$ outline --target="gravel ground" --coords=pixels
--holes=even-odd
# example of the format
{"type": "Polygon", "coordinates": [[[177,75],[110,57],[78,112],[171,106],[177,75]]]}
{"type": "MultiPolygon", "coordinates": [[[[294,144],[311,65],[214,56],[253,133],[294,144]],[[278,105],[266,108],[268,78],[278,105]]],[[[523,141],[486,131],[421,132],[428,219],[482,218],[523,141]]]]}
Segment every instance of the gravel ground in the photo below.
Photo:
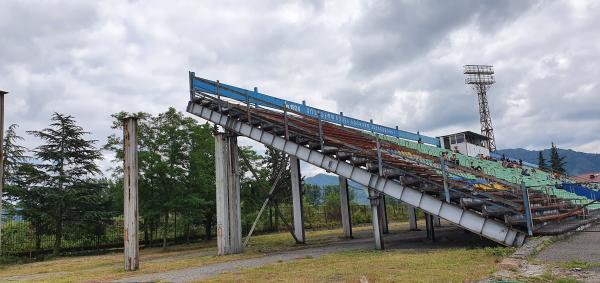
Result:
{"type": "MultiPolygon", "coordinates": [[[[575,261],[573,260],[592,263],[600,263],[600,232],[583,232],[576,232],[576,234],[566,239],[553,244],[543,250],[538,254],[537,258],[544,261],[562,262],[575,261]]],[[[597,224],[586,230],[589,231],[600,231],[600,224],[597,224]]]]}
{"type": "MultiPolygon", "coordinates": [[[[217,276],[223,272],[234,272],[239,271],[243,268],[253,268],[274,263],[309,257],[316,258],[333,252],[340,251],[361,249],[366,250],[373,248],[373,241],[370,237],[369,238],[355,239],[332,244],[322,247],[310,247],[309,245],[304,249],[295,250],[286,252],[269,254],[263,257],[250,259],[238,260],[222,263],[165,272],[142,275],[122,279],[116,282],[188,282],[211,278],[217,276]]],[[[387,249],[426,249],[456,247],[468,247],[491,246],[495,245],[495,243],[483,239],[472,233],[465,232],[461,229],[454,227],[443,227],[436,229],[436,237],[437,241],[433,243],[425,240],[425,231],[402,232],[397,234],[390,234],[385,236],[384,242],[387,249]]]]}
{"type": "Polygon", "coordinates": [[[566,238],[553,243],[546,247],[536,255],[536,261],[528,261],[528,257],[531,251],[544,241],[547,238],[540,238],[530,241],[525,245],[531,245],[531,247],[523,247],[509,258],[505,259],[500,265],[500,270],[496,272],[492,278],[482,281],[485,282],[497,282],[498,280],[529,281],[540,281],[541,276],[548,273],[557,278],[567,278],[577,280],[577,282],[594,283],[600,282],[600,266],[594,266],[588,269],[576,268],[564,268],[556,263],[575,261],[593,263],[600,263],[600,232],[590,232],[593,231],[600,231],[600,224],[596,224],[588,229],[584,232],[578,232],[566,238]],[[521,256],[519,253],[522,248],[526,250],[521,256]]]}

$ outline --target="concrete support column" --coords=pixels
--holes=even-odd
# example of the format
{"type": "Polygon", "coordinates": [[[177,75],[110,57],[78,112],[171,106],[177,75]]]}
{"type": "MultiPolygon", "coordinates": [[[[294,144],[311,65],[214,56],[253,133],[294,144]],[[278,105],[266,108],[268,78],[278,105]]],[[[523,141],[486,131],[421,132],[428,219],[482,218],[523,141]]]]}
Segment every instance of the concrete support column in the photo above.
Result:
{"type": "Polygon", "coordinates": [[[434,221],[434,216],[431,214],[426,213],[425,216],[426,223],[427,237],[428,240],[435,241],[434,221]]]}
{"type": "Polygon", "coordinates": [[[302,198],[301,177],[299,158],[292,156],[289,157],[290,164],[291,184],[292,190],[293,212],[293,216],[294,236],[296,237],[297,243],[305,243],[305,235],[303,213],[303,202],[302,198]]]}
{"type": "Polygon", "coordinates": [[[433,219],[434,227],[441,227],[441,218],[438,216],[434,216],[433,219]]]}
{"type": "Polygon", "coordinates": [[[239,149],[237,145],[237,136],[229,136],[228,140],[229,160],[228,183],[229,222],[230,226],[230,253],[234,254],[242,252],[241,217],[240,180],[239,153],[239,149]]]}
{"type": "Polygon", "coordinates": [[[380,198],[379,211],[380,209],[380,218],[382,233],[384,234],[388,234],[389,232],[388,221],[387,214],[386,199],[384,194],[379,194],[380,198]]]}
{"type": "Polygon", "coordinates": [[[340,194],[341,208],[342,226],[345,238],[352,238],[352,224],[351,219],[350,202],[350,198],[348,188],[348,182],[346,177],[339,176],[339,186],[340,194]]]}
{"type": "Polygon", "coordinates": [[[369,188],[369,197],[371,205],[372,217],[373,234],[374,238],[375,249],[382,250],[384,249],[383,235],[381,225],[380,226],[381,220],[380,211],[379,207],[380,203],[380,199],[378,193],[374,190],[369,188]]]}
{"type": "Polygon", "coordinates": [[[2,243],[1,239],[2,233],[2,198],[3,194],[4,176],[3,177],[4,169],[4,151],[3,147],[4,143],[4,96],[7,92],[0,90],[0,255],[1,253],[1,249],[2,243]]]}
{"type": "Polygon", "coordinates": [[[414,231],[418,230],[417,224],[416,209],[414,206],[407,204],[406,203],[406,208],[408,212],[408,218],[409,226],[409,230],[414,231]]]}
{"type": "Polygon", "coordinates": [[[237,143],[237,138],[227,133],[217,133],[215,136],[215,170],[217,218],[217,239],[218,255],[222,255],[238,253],[242,252],[242,248],[240,200],[239,165],[237,143]]]}
{"type": "Polygon", "coordinates": [[[125,271],[134,271],[139,269],[139,222],[138,199],[138,164],[137,141],[137,118],[130,117],[123,120],[124,160],[124,250],[124,267],[125,271]]]}

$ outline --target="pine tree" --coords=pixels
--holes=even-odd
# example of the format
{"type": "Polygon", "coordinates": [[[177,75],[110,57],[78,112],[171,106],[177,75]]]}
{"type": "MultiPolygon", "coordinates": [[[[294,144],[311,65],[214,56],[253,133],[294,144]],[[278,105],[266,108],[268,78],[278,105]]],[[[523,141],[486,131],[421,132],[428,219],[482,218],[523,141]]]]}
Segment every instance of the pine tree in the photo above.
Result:
{"type": "Polygon", "coordinates": [[[89,211],[87,207],[98,189],[97,184],[90,181],[91,177],[101,174],[96,162],[102,158],[101,152],[93,145],[97,141],[84,139],[84,135],[90,134],[77,125],[72,116],[58,113],[54,113],[51,118],[50,127],[39,131],[29,131],[30,134],[41,139],[45,143],[34,150],[35,158],[43,163],[36,166],[46,175],[43,184],[47,193],[45,201],[52,209],[47,212],[53,223],[55,240],[54,245],[54,254],[58,255],[61,249],[65,223],[75,219],[82,218],[89,211]]]}
{"type": "Polygon", "coordinates": [[[544,170],[548,168],[547,167],[546,161],[543,155],[543,151],[540,151],[539,154],[538,159],[538,163],[539,169],[540,169],[544,170]]]}
{"type": "Polygon", "coordinates": [[[10,193],[14,186],[16,181],[17,172],[20,166],[25,162],[27,158],[25,154],[27,150],[25,147],[19,145],[18,143],[24,140],[24,139],[16,134],[17,124],[12,124],[7,128],[6,135],[3,142],[4,152],[3,158],[4,164],[4,179],[5,189],[4,193],[5,193],[10,197],[10,193]]]}
{"type": "Polygon", "coordinates": [[[558,152],[558,148],[556,147],[554,143],[552,143],[550,157],[550,163],[551,169],[555,172],[557,172],[563,174],[565,173],[565,167],[566,163],[564,160],[565,157],[561,157],[558,152]]]}

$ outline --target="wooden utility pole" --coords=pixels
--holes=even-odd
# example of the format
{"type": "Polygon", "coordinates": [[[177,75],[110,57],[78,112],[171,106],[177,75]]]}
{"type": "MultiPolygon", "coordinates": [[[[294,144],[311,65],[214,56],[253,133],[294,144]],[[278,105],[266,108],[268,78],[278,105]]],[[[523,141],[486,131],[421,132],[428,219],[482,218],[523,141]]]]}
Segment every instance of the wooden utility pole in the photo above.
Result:
{"type": "Polygon", "coordinates": [[[138,234],[139,230],[138,193],[138,163],[137,140],[137,118],[129,117],[124,119],[123,125],[124,153],[124,267],[125,271],[134,271],[139,269],[139,238],[138,234]]]}

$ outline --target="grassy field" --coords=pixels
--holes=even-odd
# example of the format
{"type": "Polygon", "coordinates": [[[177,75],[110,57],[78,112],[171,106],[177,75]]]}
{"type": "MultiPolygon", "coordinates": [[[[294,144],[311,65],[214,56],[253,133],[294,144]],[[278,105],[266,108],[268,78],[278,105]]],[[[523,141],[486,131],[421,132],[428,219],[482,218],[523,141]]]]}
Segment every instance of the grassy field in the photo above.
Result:
{"type": "MultiPolygon", "coordinates": [[[[499,255],[490,249],[447,249],[423,251],[403,250],[379,252],[365,251],[340,252],[327,255],[317,259],[306,258],[252,269],[244,270],[240,273],[226,273],[215,279],[222,282],[238,281],[251,282],[264,282],[265,278],[277,281],[303,281],[312,282],[335,281],[357,281],[364,275],[370,282],[377,281],[421,280],[425,282],[436,282],[443,278],[445,282],[462,282],[467,279],[479,279],[492,273],[499,255]]],[[[279,233],[255,236],[251,239],[250,244],[243,254],[217,257],[215,241],[170,247],[165,250],[158,248],[141,250],[140,271],[127,273],[123,272],[122,252],[94,256],[64,257],[41,262],[0,267],[0,281],[16,280],[34,282],[89,282],[108,281],[129,276],[174,270],[242,259],[261,257],[267,253],[327,245],[341,240],[341,229],[307,232],[307,245],[296,245],[289,233],[279,233]]],[[[370,225],[354,228],[356,238],[370,237],[370,225]]],[[[391,229],[397,231],[405,228],[407,223],[391,224],[391,229]]]]}
{"type": "Polygon", "coordinates": [[[274,264],[252,269],[247,269],[237,273],[226,273],[210,281],[223,282],[360,282],[362,277],[370,282],[462,282],[484,278],[490,276],[495,270],[497,257],[490,248],[471,250],[464,249],[432,250],[423,252],[406,250],[382,251],[350,251],[333,253],[317,259],[301,259],[290,262],[274,264]]]}

